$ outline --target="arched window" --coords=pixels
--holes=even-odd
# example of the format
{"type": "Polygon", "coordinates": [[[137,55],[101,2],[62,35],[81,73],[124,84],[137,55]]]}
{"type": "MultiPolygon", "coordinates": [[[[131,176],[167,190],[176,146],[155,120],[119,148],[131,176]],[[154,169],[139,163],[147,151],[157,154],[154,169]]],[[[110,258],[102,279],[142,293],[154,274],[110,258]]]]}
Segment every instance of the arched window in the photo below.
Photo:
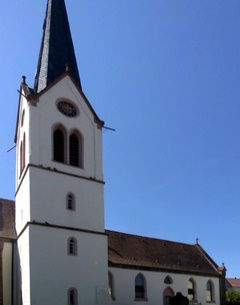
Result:
{"type": "Polygon", "coordinates": [[[56,161],[68,164],[74,166],[83,168],[83,138],[79,131],[78,130],[74,130],[70,132],[66,131],[66,129],[61,125],[59,125],[53,129],[53,160],[56,161]]]}
{"type": "Polygon", "coordinates": [[[64,138],[64,132],[59,128],[58,128],[54,131],[53,136],[53,160],[56,161],[63,162],[63,164],[65,160],[64,145],[65,147],[64,138]]]}
{"type": "Polygon", "coordinates": [[[67,209],[71,210],[75,210],[76,207],[75,202],[75,196],[71,193],[67,194],[67,196],[66,201],[67,209]]]}
{"type": "Polygon", "coordinates": [[[169,287],[168,287],[164,290],[163,295],[163,304],[166,305],[170,305],[170,301],[171,297],[174,297],[174,291],[169,287]]]}
{"type": "Polygon", "coordinates": [[[73,237],[72,237],[68,239],[68,254],[71,255],[77,255],[77,242],[75,238],[73,237]]]}
{"type": "Polygon", "coordinates": [[[114,290],[114,281],[113,276],[109,271],[108,273],[108,287],[109,295],[113,298],[111,299],[115,299],[114,290]]]}
{"type": "Polygon", "coordinates": [[[21,175],[25,167],[25,134],[24,132],[23,139],[20,144],[20,175],[21,175]]]}
{"type": "Polygon", "coordinates": [[[167,284],[172,284],[173,282],[172,278],[170,276],[166,276],[164,280],[164,283],[167,284]]]}
{"type": "Polygon", "coordinates": [[[24,122],[25,112],[25,108],[22,113],[21,122],[21,126],[23,126],[24,122]]]}
{"type": "Polygon", "coordinates": [[[83,167],[83,142],[82,137],[77,131],[73,133],[72,133],[69,138],[69,164],[74,166],[83,167]]]}
{"type": "Polygon", "coordinates": [[[138,274],[135,279],[135,299],[144,299],[145,297],[145,286],[144,277],[140,274],[138,274]]]}
{"type": "Polygon", "coordinates": [[[21,141],[20,148],[20,175],[21,175],[23,167],[22,161],[23,157],[22,158],[23,152],[22,143],[21,141]]]}
{"type": "Polygon", "coordinates": [[[206,301],[209,302],[213,301],[214,299],[214,294],[213,283],[210,281],[208,281],[206,287],[206,301]]]}
{"type": "Polygon", "coordinates": [[[70,165],[77,166],[79,166],[79,140],[77,136],[78,135],[73,134],[70,136],[69,145],[70,162],[70,165]]]}
{"type": "Polygon", "coordinates": [[[22,154],[22,169],[26,168],[25,167],[25,149],[26,151],[25,146],[25,132],[23,138],[22,154]]]}
{"type": "Polygon", "coordinates": [[[70,288],[68,291],[68,305],[76,305],[78,304],[78,300],[77,291],[75,288],[70,288]]]}
{"type": "Polygon", "coordinates": [[[195,300],[195,285],[193,280],[191,279],[189,279],[188,284],[188,297],[189,301],[191,301],[195,300]]]}

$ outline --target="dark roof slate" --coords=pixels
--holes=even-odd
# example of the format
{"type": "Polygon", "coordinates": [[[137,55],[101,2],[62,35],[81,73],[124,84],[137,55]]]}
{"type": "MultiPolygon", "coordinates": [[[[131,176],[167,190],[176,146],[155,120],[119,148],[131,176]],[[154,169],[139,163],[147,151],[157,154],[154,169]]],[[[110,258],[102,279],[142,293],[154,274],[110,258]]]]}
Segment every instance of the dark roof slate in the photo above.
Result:
{"type": "Polygon", "coordinates": [[[59,77],[66,69],[66,65],[68,65],[69,70],[79,86],[81,87],[80,79],[73,45],[69,24],[64,0],[48,0],[46,15],[43,26],[43,35],[40,50],[38,63],[34,87],[34,92],[38,93],[48,86],[53,81],[59,77]]]}
{"type": "Polygon", "coordinates": [[[198,245],[193,245],[169,241],[158,239],[139,236],[117,232],[106,230],[106,234],[108,235],[108,255],[109,265],[121,267],[141,269],[149,269],[178,272],[187,272],[195,274],[206,274],[214,276],[219,276],[216,264],[207,256],[205,251],[198,245]]]}
{"type": "Polygon", "coordinates": [[[15,202],[13,201],[8,200],[4,199],[0,199],[0,238],[16,239],[15,222],[15,202]]]}

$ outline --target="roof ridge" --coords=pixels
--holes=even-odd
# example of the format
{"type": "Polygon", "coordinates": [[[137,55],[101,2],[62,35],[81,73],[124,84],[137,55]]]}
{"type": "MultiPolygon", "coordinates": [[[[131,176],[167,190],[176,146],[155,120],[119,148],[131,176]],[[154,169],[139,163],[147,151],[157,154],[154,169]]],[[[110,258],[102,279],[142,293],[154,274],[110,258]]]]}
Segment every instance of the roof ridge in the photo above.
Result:
{"type": "Polygon", "coordinates": [[[230,278],[225,278],[228,280],[240,280],[240,278],[232,277],[230,278]]]}
{"type": "Polygon", "coordinates": [[[111,230],[109,230],[105,229],[105,232],[112,232],[118,234],[122,234],[130,236],[134,236],[136,237],[148,239],[161,241],[166,242],[177,244],[191,246],[196,246],[193,244],[185,243],[183,242],[173,241],[165,239],[163,239],[155,237],[151,237],[139,235],[135,234],[127,233],[111,230]]]}

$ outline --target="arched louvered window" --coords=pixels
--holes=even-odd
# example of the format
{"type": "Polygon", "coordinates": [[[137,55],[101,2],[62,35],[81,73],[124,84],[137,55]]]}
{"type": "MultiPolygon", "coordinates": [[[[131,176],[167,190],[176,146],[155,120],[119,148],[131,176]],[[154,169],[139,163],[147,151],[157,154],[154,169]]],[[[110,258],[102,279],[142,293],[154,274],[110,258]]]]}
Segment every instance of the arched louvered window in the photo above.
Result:
{"type": "Polygon", "coordinates": [[[69,140],[69,151],[70,165],[77,166],[79,166],[79,137],[75,134],[71,134],[69,140]]]}
{"type": "Polygon", "coordinates": [[[23,146],[21,141],[20,148],[20,175],[21,175],[23,167],[22,161],[23,159],[22,154],[23,156],[23,146]]]}
{"type": "Polygon", "coordinates": [[[69,164],[75,166],[79,167],[83,167],[83,139],[81,135],[78,131],[74,131],[69,137],[69,164]]]}
{"type": "Polygon", "coordinates": [[[64,162],[64,135],[63,131],[59,128],[55,130],[53,134],[53,157],[54,161],[64,162]]]}
{"type": "Polygon", "coordinates": [[[26,168],[25,167],[25,149],[26,151],[25,146],[25,132],[23,138],[22,154],[22,169],[26,168]]]}
{"type": "Polygon", "coordinates": [[[25,134],[24,132],[23,139],[20,144],[20,175],[21,175],[25,167],[25,134]]]}
{"type": "Polygon", "coordinates": [[[68,164],[74,166],[83,168],[83,139],[79,131],[75,130],[70,132],[66,131],[66,129],[62,126],[60,125],[54,129],[53,132],[53,160],[56,161],[68,164]]]}

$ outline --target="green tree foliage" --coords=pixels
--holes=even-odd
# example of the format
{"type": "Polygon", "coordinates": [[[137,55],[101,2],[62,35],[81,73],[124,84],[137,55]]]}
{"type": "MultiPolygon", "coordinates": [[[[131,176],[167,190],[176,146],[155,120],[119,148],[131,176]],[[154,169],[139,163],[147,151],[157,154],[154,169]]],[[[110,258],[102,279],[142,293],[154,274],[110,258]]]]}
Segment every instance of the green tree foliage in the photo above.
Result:
{"type": "Polygon", "coordinates": [[[227,290],[226,293],[226,305],[240,305],[240,293],[233,290],[227,290]]]}

